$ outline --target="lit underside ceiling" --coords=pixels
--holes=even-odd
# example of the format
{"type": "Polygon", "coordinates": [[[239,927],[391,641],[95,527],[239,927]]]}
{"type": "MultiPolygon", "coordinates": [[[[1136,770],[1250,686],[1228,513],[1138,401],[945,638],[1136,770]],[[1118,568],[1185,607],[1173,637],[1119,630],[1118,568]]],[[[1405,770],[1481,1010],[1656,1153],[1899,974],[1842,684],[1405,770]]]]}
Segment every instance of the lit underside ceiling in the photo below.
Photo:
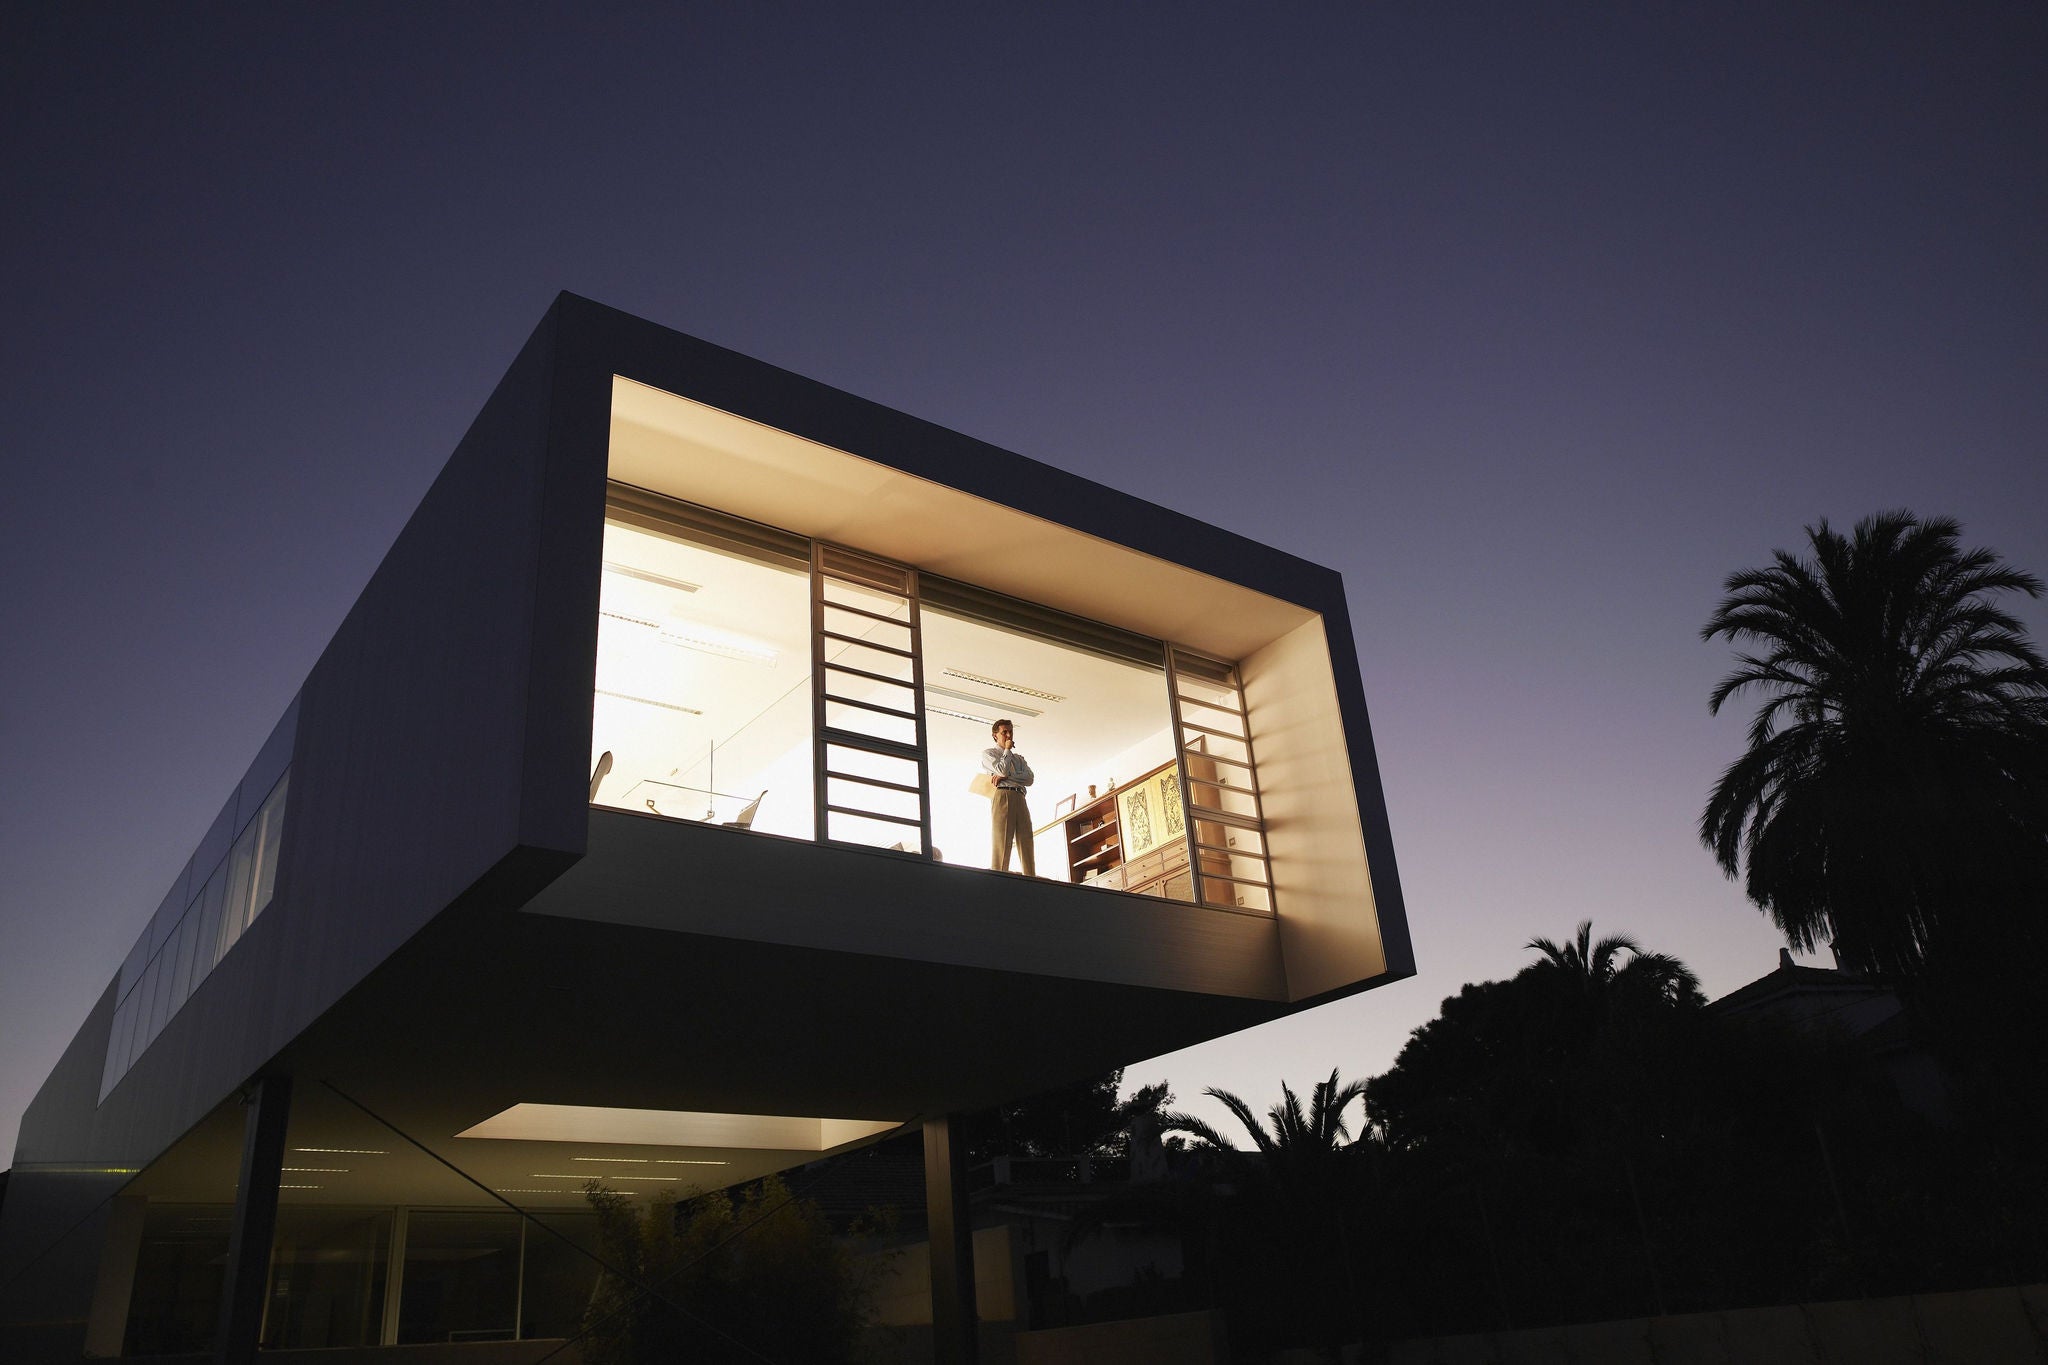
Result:
{"type": "Polygon", "coordinates": [[[612,1144],[654,1144],[668,1147],[761,1149],[815,1154],[898,1127],[898,1122],[852,1119],[521,1103],[457,1134],[458,1138],[612,1144]]]}
{"type": "Polygon", "coordinates": [[[1239,659],[1315,616],[1303,608],[990,501],[624,378],[614,378],[609,468],[611,479],[792,531],[899,560],[923,569],[1229,659],[1239,659]]]}
{"type": "MultiPolygon", "coordinates": [[[[295,1091],[280,1198],[287,1205],[493,1205],[562,1210],[586,1207],[585,1185],[593,1179],[624,1195],[685,1194],[735,1184],[804,1164],[896,1129],[893,1122],[522,1104],[513,1107],[451,1139],[420,1133],[403,1134],[366,1115],[321,1086],[301,1083],[295,1091]]],[[[242,1111],[232,1101],[214,1113],[143,1172],[126,1190],[162,1202],[232,1204],[242,1141],[242,1111]]]]}

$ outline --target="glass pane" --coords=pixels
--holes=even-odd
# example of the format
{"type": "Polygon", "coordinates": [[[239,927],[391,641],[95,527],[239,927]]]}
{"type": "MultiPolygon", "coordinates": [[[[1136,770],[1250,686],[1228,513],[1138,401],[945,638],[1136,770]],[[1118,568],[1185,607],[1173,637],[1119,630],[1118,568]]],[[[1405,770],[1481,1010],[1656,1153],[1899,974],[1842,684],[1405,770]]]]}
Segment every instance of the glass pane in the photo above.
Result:
{"type": "Polygon", "coordinates": [[[169,1011],[174,1015],[188,996],[192,982],[199,926],[203,916],[197,907],[187,913],[174,938],[173,944],[166,949],[167,954],[175,948],[172,1003],[169,1011]]]}
{"type": "Polygon", "coordinates": [[[1233,702],[1215,706],[1191,698],[1184,690],[1179,703],[1182,720],[1188,725],[1215,732],[1224,737],[1241,738],[1245,733],[1244,718],[1235,712],[1233,702]]]}
{"type": "Polygon", "coordinates": [[[828,743],[826,747],[826,764],[828,771],[878,779],[913,789],[918,786],[918,767],[914,761],[891,755],[880,754],[843,745],[828,743]]]}
{"type": "Polygon", "coordinates": [[[904,712],[915,712],[916,694],[908,681],[882,681],[851,672],[828,663],[823,671],[824,687],[828,697],[865,702],[904,712]]]}
{"type": "Polygon", "coordinates": [[[509,1212],[440,1212],[415,1210],[408,1215],[398,1337],[400,1344],[502,1340],[515,1337],[521,1233],[520,1217],[509,1212]]]}
{"type": "Polygon", "coordinates": [[[1249,883],[1265,883],[1269,877],[1266,863],[1258,858],[1206,851],[1201,851],[1199,865],[1204,875],[1218,875],[1249,883]]]}
{"type": "MultiPolygon", "coordinates": [[[[836,635],[881,646],[886,650],[909,651],[912,647],[912,633],[906,621],[876,621],[867,616],[838,608],[828,602],[823,609],[824,629],[836,635]]],[[[899,604],[897,615],[907,618],[907,604],[899,604]]]]}
{"type": "Polygon", "coordinates": [[[1189,776],[1189,803],[1199,810],[1211,810],[1255,820],[1259,811],[1253,794],[1223,786],[1217,782],[1200,780],[1191,772],[1189,776]]]}
{"type": "Polygon", "coordinates": [[[130,1068],[146,1044],[148,1018],[147,999],[139,984],[137,990],[131,994],[128,1003],[130,1015],[129,1022],[120,1036],[124,1053],[121,1069],[123,1073],[130,1068]]]}
{"type": "Polygon", "coordinates": [[[231,1227],[231,1206],[151,1203],[146,1211],[130,1300],[124,1354],[132,1356],[205,1352],[213,1348],[231,1227]]]}
{"type": "Polygon", "coordinates": [[[250,918],[249,908],[256,877],[260,818],[243,833],[231,853],[227,863],[224,883],[225,915],[235,924],[231,935],[237,939],[250,918]]]}
{"type": "Polygon", "coordinates": [[[600,1266],[587,1252],[599,1252],[597,1222],[593,1214],[546,1214],[539,1220],[560,1238],[533,1226],[527,1229],[523,1289],[521,1297],[521,1337],[525,1339],[568,1338],[578,1334],[599,1280],[600,1266]]]}
{"type": "Polygon", "coordinates": [[[247,919],[252,920],[266,908],[273,894],[277,873],[289,778],[288,772],[279,782],[265,802],[257,822],[260,828],[257,871],[247,919]]]}
{"type": "Polygon", "coordinates": [[[1257,831],[1205,821],[1198,823],[1196,842],[1205,849],[1245,855],[1263,855],[1266,851],[1263,836],[1257,831]]]}
{"type": "MultiPolygon", "coordinates": [[[[119,992],[124,998],[133,990],[147,964],[150,951],[150,928],[146,926],[132,948],[124,963],[120,979],[119,992]]],[[[167,895],[166,902],[173,898],[167,895]]]]}
{"type": "Polygon", "coordinates": [[[189,914],[198,923],[197,954],[193,983],[195,987],[217,964],[223,951],[221,943],[222,932],[221,919],[224,911],[225,897],[202,897],[189,914]]]}
{"type": "Polygon", "coordinates": [[[732,541],[677,528],[663,533],[609,519],[605,528],[591,759],[592,803],[664,818],[737,825],[748,806],[759,798],[747,828],[795,837],[814,838],[809,574],[807,568],[732,541]]]}
{"type": "Polygon", "coordinates": [[[128,1059],[128,1036],[133,1024],[134,1000],[133,995],[118,1007],[110,1026],[109,1041],[100,1094],[105,1096],[125,1072],[128,1059]]]}
{"type": "Polygon", "coordinates": [[[1218,880],[1206,880],[1203,884],[1203,902],[1208,905],[1270,913],[1272,904],[1264,886],[1247,885],[1218,880]]]}
{"type": "MultiPolygon", "coordinates": [[[[1177,779],[1172,802],[1163,804],[1160,778],[1176,771],[1164,669],[1020,630],[987,617],[927,607],[922,616],[933,840],[951,862],[984,868],[997,865],[991,799],[971,789],[987,750],[996,747],[992,722],[1010,720],[1014,754],[1023,757],[1035,778],[1025,797],[1037,876],[1120,887],[1123,856],[1118,814],[1120,793],[1143,790],[1147,852],[1181,839],[1177,779]]],[[[1021,852],[1013,852],[1010,867],[1021,867],[1021,852]]]]}
{"type": "Polygon", "coordinates": [[[846,778],[827,777],[827,800],[830,805],[878,814],[890,815],[915,820],[921,817],[922,801],[916,793],[905,793],[846,778]]]}
{"type": "Polygon", "coordinates": [[[391,1211],[289,1206],[279,1209],[272,1254],[270,1288],[262,1339],[266,1349],[377,1346],[382,1338],[384,1292],[392,1226],[391,1211]]]}
{"type": "Polygon", "coordinates": [[[228,868],[224,866],[210,881],[204,893],[209,904],[217,900],[222,902],[218,917],[220,927],[217,954],[222,957],[237,942],[246,925],[247,897],[231,898],[229,892],[228,868]]]}
{"type": "Polygon", "coordinates": [[[829,728],[906,745],[916,744],[917,727],[913,719],[872,710],[829,698],[825,702],[825,721],[829,728]]]}
{"type": "Polygon", "coordinates": [[[824,660],[829,664],[838,664],[908,683],[913,678],[913,661],[902,655],[855,641],[825,640],[824,660]]]}
{"type": "Polygon", "coordinates": [[[160,951],[152,962],[148,973],[151,980],[150,1015],[147,1036],[152,1040],[160,1033],[169,1016],[171,1006],[173,961],[168,953],[160,951]]]}
{"type": "Polygon", "coordinates": [[[920,827],[880,820],[865,816],[827,811],[828,838],[834,841],[904,852],[918,853],[922,851],[920,827]]]}
{"type": "MultiPolygon", "coordinates": [[[[1186,740],[1187,753],[1204,761],[1213,760],[1213,766],[1219,771],[1242,771],[1250,762],[1249,745],[1240,737],[1203,733],[1189,727],[1186,740]]],[[[1183,726],[1187,727],[1197,724],[1189,715],[1183,715],[1183,726]]]]}

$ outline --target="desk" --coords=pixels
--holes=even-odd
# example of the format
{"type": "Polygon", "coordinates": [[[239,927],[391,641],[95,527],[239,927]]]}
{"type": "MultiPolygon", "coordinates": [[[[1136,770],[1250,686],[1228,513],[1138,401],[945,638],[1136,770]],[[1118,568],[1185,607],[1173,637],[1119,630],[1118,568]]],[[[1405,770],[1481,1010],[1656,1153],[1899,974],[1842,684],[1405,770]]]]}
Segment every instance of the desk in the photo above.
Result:
{"type": "Polygon", "coordinates": [[[602,803],[614,804],[625,810],[653,812],[666,818],[697,822],[727,823],[735,820],[752,797],[721,793],[677,783],[643,779],[628,790],[624,797],[602,803]]]}

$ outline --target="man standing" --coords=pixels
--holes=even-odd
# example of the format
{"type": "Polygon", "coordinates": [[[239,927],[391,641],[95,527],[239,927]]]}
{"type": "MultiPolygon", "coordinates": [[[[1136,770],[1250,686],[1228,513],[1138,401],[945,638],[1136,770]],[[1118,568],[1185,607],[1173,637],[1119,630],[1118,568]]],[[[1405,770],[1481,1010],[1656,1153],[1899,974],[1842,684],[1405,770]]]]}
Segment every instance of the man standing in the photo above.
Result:
{"type": "Polygon", "coordinates": [[[994,781],[995,789],[991,797],[993,846],[992,865],[996,870],[1009,871],[1011,843],[1015,843],[1023,875],[1035,877],[1035,854],[1030,816],[1025,793],[1035,777],[1027,761],[1014,747],[1014,726],[1008,718],[995,721],[991,731],[996,744],[982,751],[981,770],[994,781]]]}

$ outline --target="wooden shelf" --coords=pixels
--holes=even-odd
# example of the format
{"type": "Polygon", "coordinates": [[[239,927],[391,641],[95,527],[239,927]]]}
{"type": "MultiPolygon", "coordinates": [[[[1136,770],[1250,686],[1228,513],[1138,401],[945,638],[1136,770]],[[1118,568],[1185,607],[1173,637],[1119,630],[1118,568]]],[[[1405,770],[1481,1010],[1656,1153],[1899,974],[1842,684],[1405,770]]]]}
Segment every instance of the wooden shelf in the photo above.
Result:
{"type": "MultiPolygon", "coordinates": [[[[1086,857],[1073,861],[1072,866],[1076,872],[1111,857],[1120,857],[1121,844],[1113,842],[1086,857]]],[[[1112,866],[1116,863],[1108,863],[1107,866],[1112,866]]]]}
{"type": "MultiPolygon", "coordinates": [[[[1069,877],[1072,882],[1097,884],[1182,899],[1191,898],[1191,891],[1180,885],[1188,881],[1184,853],[1171,869],[1164,858],[1154,858],[1151,852],[1134,864],[1125,858],[1120,817],[1120,795],[1155,778],[1164,766],[1094,796],[1061,821],[1069,852],[1069,877]],[[1125,878],[1136,874],[1137,883],[1126,887],[1125,878]]],[[[1171,842],[1185,846],[1178,835],[1171,842]]]]}

